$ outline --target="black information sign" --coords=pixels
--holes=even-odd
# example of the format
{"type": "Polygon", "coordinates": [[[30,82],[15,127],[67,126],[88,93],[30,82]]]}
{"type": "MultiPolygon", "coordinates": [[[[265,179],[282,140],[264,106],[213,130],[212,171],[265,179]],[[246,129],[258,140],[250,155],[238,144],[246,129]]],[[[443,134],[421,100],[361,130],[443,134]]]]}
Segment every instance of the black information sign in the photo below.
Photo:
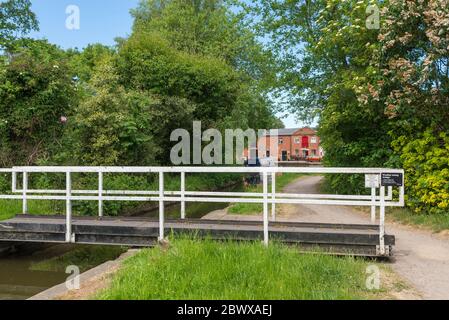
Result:
{"type": "Polygon", "coordinates": [[[399,187],[403,186],[403,174],[401,173],[382,173],[381,176],[381,186],[388,186],[399,187]]]}

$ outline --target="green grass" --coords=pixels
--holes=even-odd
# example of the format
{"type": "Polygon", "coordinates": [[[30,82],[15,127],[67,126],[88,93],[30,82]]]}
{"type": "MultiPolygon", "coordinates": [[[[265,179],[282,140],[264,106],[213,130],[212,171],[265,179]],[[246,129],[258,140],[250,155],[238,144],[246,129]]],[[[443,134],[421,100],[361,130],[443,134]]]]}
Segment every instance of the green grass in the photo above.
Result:
{"type": "MultiPolygon", "coordinates": [[[[22,200],[0,200],[0,221],[12,218],[16,215],[22,213],[22,200]]],[[[59,212],[57,208],[55,203],[50,201],[44,200],[40,201],[34,200],[29,200],[28,203],[29,214],[44,215],[54,214],[55,212],[59,212]]]]}
{"type": "Polygon", "coordinates": [[[126,260],[123,266],[113,278],[109,288],[99,293],[95,298],[108,300],[125,299],[169,300],[186,299],[200,300],[205,299],[219,300],[234,299],[364,299],[369,297],[365,284],[367,262],[350,257],[339,258],[327,255],[311,254],[300,254],[297,249],[272,242],[268,249],[260,243],[216,242],[209,240],[184,239],[173,240],[168,248],[159,247],[143,250],[137,255],[126,260]]]}
{"type": "Polygon", "coordinates": [[[435,232],[440,232],[445,230],[449,230],[449,214],[425,214],[421,213],[419,214],[414,212],[408,208],[393,208],[387,210],[387,218],[392,220],[403,224],[424,227],[430,229],[435,232]]]}
{"type": "Polygon", "coordinates": [[[126,251],[127,249],[123,247],[107,246],[79,246],[63,255],[46,260],[34,263],[31,265],[30,270],[36,271],[55,272],[65,272],[67,266],[73,265],[78,266],[81,272],[83,272],[101,264],[107,261],[113,260],[126,251]]]}
{"type": "MultiPolygon", "coordinates": [[[[238,203],[229,207],[228,212],[232,214],[260,214],[263,210],[263,205],[254,203],[238,203]]],[[[276,177],[276,189],[278,193],[287,185],[302,176],[304,176],[304,174],[285,173],[276,177]]],[[[253,186],[245,187],[245,192],[254,192],[263,193],[263,186],[259,185],[253,186]]]]}

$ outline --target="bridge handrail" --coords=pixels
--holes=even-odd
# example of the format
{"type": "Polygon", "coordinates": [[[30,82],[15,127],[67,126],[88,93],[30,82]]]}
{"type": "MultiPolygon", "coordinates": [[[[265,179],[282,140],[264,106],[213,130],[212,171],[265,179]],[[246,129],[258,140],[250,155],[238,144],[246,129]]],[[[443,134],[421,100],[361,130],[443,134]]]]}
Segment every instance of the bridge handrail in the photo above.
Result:
{"type": "Polygon", "coordinates": [[[384,173],[404,174],[404,170],[400,169],[378,168],[343,168],[309,167],[294,168],[290,167],[111,167],[107,166],[87,167],[51,166],[23,166],[4,169],[0,169],[0,173],[12,173],[11,195],[0,195],[0,199],[15,199],[22,200],[24,213],[28,213],[28,200],[60,200],[66,202],[66,242],[75,242],[72,231],[72,201],[98,201],[98,216],[103,217],[103,201],[159,201],[159,215],[160,239],[164,239],[164,202],[181,202],[181,218],[185,220],[185,202],[263,203],[264,231],[264,242],[268,245],[268,205],[271,205],[272,220],[276,220],[276,204],[296,204],[362,206],[370,206],[372,223],[376,222],[376,207],[380,208],[379,228],[380,232],[380,242],[379,249],[381,253],[385,254],[384,238],[385,232],[385,207],[397,207],[404,206],[404,183],[399,188],[399,201],[393,201],[393,187],[388,187],[388,195],[386,195],[386,187],[380,186],[380,191],[377,195],[377,187],[371,187],[371,195],[298,194],[276,193],[276,174],[281,173],[343,174],[359,174],[380,175],[384,173]],[[263,193],[190,191],[186,191],[185,179],[186,173],[221,173],[260,174],[262,177],[263,193]],[[104,190],[103,179],[105,173],[155,173],[159,175],[159,190],[104,190]],[[66,173],[66,189],[62,190],[28,189],[29,175],[33,173],[66,173]],[[98,173],[98,188],[94,190],[72,190],[72,173],[98,173]],[[164,187],[164,177],[165,173],[181,173],[181,191],[166,191],[164,187]],[[22,173],[22,189],[17,188],[17,175],[22,173]],[[268,190],[268,175],[272,176],[271,191],[268,190]]]}

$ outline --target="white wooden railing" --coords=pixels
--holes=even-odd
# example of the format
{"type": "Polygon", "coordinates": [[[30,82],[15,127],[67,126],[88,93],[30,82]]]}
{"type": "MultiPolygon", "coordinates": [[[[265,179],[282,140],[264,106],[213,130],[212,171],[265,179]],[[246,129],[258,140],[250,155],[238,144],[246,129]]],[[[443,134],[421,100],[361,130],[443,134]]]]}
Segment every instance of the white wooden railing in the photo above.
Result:
{"type": "Polygon", "coordinates": [[[384,253],[385,217],[385,207],[399,207],[404,206],[404,171],[400,169],[366,168],[334,168],[312,167],[299,168],[263,167],[254,168],[240,167],[15,167],[8,169],[0,169],[0,173],[10,173],[12,177],[11,194],[0,195],[0,199],[17,199],[22,201],[22,213],[28,214],[28,200],[58,200],[66,202],[66,242],[74,242],[72,231],[72,201],[98,201],[98,216],[103,217],[103,202],[108,201],[128,201],[147,202],[152,201],[159,202],[159,239],[164,239],[164,202],[181,202],[180,219],[186,219],[186,202],[250,203],[258,203],[263,204],[263,217],[264,243],[268,245],[269,235],[269,207],[271,203],[271,220],[276,221],[276,204],[299,204],[322,205],[357,206],[371,206],[371,223],[376,223],[376,208],[379,207],[380,251],[384,253]],[[315,174],[361,174],[379,177],[384,174],[401,174],[402,183],[398,188],[398,200],[393,200],[393,186],[371,185],[371,195],[300,194],[277,193],[276,188],[276,175],[280,173],[315,174]],[[200,173],[218,174],[222,173],[261,174],[263,189],[262,193],[191,191],[186,191],[186,174],[197,174],[200,173]],[[127,174],[157,174],[159,178],[159,190],[104,190],[104,177],[105,173],[110,174],[118,173],[127,174]],[[64,173],[66,178],[66,188],[62,190],[55,190],[34,189],[29,188],[30,175],[38,173],[64,173]],[[73,173],[93,173],[98,175],[98,188],[94,190],[72,190],[72,177],[73,173]],[[164,185],[164,174],[180,174],[180,191],[166,191],[164,185]],[[22,176],[22,184],[19,189],[18,184],[18,176],[22,176]],[[268,189],[269,177],[271,175],[271,190],[268,189]]]}

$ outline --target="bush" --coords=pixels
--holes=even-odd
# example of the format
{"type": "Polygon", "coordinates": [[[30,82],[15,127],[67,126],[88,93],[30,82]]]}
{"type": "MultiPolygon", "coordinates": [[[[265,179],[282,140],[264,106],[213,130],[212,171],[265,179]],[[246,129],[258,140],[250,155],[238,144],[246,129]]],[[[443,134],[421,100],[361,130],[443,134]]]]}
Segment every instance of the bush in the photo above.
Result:
{"type": "MultiPolygon", "coordinates": [[[[104,180],[104,190],[138,190],[159,191],[159,182],[157,174],[146,175],[114,174],[112,175],[105,175],[104,180]]],[[[200,174],[196,174],[191,176],[187,175],[186,180],[186,190],[191,191],[208,191],[223,188],[241,181],[241,177],[237,174],[220,174],[214,175],[200,174]]],[[[117,216],[132,208],[139,206],[141,202],[121,201],[105,201],[103,205],[104,216],[117,216]]],[[[75,212],[83,216],[93,216],[97,215],[98,205],[97,201],[77,201],[72,203],[75,212]]],[[[91,175],[87,176],[73,177],[74,188],[85,190],[89,189],[93,190],[97,190],[98,186],[98,181],[96,176],[91,175]]],[[[180,191],[180,178],[179,174],[165,174],[164,186],[166,191],[180,191]]]]}
{"type": "Polygon", "coordinates": [[[410,139],[410,137],[402,136],[395,140],[393,144],[395,151],[401,154],[401,158],[406,174],[406,180],[407,194],[406,199],[407,203],[415,212],[442,213],[449,213],[449,135],[443,131],[436,135],[434,130],[429,129],[415,139],[410,139]]]}
{"type": "MultiPolygon", "coordinates": [[[[104,190],[157,190],[155,189],[151,189],[151,177],[138,175],[115,174],[113,175],[105,175],[104,180],[104,190]]],[[[125,210],[136,206],[139,203],[128,201],[105,201],[103,205],[103,211],[105,216],[117,216],[125,210]]],[[[95,201],[77,201],[73,203],[74,210],[79,214],[83,216],[95,216],[98,212],[98,203],[95,201]]],[[[89,189],[93,190],[97,190],[98,186],[98,178],[95,176],[90,175],[90,176],[81,177],[77,183],[81,189],[85,190],[89,189]]]]}

